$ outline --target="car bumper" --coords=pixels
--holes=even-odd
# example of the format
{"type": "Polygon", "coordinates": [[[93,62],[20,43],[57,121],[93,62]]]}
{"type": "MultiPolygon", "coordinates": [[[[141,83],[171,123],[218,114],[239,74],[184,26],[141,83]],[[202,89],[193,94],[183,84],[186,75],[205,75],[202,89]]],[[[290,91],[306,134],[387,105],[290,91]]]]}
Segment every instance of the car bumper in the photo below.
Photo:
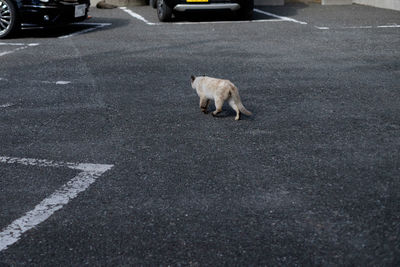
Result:
{"type": "Polygon", "coordinates": [[[81,21],[86,19],[88,15],[89,5],[90,7],[90,1],[72,2],[66,2],[60,1],[56,3],[25,3],[21,6],[20,13],[21,11],[22,25],[23,27],[38,26],[45,26],[49,25],[67,23],[81,21]],[[76,13],[77,9],[81,9],[81,12],[76,13]]]}
{"type": "Polygon", "coordinates": [[[176,11],[180,11],[199,10],[229,10],[234,11],[240,9],[240,5],[236,3],[217,3],[215,4],[179,4],[174,7],[175,12],[176,11]]]}

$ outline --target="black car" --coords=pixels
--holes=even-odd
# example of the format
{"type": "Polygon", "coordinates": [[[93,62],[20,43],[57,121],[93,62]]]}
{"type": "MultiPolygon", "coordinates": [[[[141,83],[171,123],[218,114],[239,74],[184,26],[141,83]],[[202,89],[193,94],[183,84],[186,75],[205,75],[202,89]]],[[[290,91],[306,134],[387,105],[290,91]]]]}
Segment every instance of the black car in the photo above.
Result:
{"type": "Polygon", "coordinates": [[[159,20],[163,22],[171,20],[173,12],[197,11],[206,10],[229,10],[237,13],[241,19],[251,19],[252,17],[254,6],[254,0],[149,0],[149,4],[155,8],[157,8],[157,12],[159,20]]]}
{"type": "Polygon", "coordinates": [[[81,21],[87,18],[90,4],[90,0],[0,0],[0,38],[6,37],[24,27],[43,27],[51,25],[81,21]]]}

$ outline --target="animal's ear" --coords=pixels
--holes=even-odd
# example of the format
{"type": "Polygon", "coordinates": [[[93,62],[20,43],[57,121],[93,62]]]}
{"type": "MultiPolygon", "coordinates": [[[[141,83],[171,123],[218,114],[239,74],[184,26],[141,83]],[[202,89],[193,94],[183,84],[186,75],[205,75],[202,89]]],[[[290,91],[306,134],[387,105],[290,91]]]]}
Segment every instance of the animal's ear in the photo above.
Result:
{"type": "Polygon", "coordinates": [[[194,75],[191,75],[191,82],[193,83],[196,78],[194,75]]]}

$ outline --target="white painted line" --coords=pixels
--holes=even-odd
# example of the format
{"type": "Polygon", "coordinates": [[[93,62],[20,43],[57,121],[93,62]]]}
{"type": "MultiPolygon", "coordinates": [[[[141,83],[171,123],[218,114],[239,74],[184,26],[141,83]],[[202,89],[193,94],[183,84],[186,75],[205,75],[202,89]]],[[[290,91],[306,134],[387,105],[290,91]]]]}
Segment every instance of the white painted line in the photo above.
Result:
{"type": "Polygon", "coordinates": [[[104,173],[112,168],[114,165],[60,162],[28,158],[24,158],[6,157],[0,157],[0,163],[11,164],[20,164],[28,166],[51,167],[60,168],[64,167],[81,171],[77,175],[68,182],[62,186],[52,194],[41,202],[33,209],[20,218],[14,221],[0,232],[0,252],[6,249],[11,245],[18,241],[25,232],[35,227],[49,218],[53,214],[60,209],[79,194],[84,191],[104,173]]]}
{"type": "Polygon", "coordinates": [[[331,28],[327,27],[323,27],[315,26],[314,27],[321,30],[328,30],[331,28]]]}
{"type": "Polygon", "coordinates": [[[3,46],[37,46],[40,44],[38,43],[26,43],[28,44],[24,43],[10,43],[0,42],[0,45],[3,46]]]}
{"type": "MultiPolygon", "coordinates": [[[[124,11],[130,15],[131,16],[151,26],[170,25],[188,25],[209,24],[228,24],[247,23],[268,22],[277,22],[288,21],[295,22],[303,24],[308,24],[304,22],[300,22],[289,18],[281,17],[274,15],[271,16],[276,17],[279,19],[252,20],[244,21],[214,21],[188,22],[184,22],[162,23],[156,23],[150,22],[144,18],[144,17],[137,13],[125,7],[120,7],[120,9],[124,11]]],[[[268,13],[270,17],[271,15],[272,14],[268,13]]],[[[255,11],[257,11],[256,8],[255,11]]]]}
{"type": "MultiPolygon", "coordinates": [[[[171,24],[167,24],[170,25],[188,25],[207,24],[230,24],[249,23],[270,22],[281,22],[286,20],[278,19],[271,19],[269,20],[255,20],[237,21],[210,21],[192,22],[175,22],[171,24]]],[[[159,24],[157,25],[161,25],[163,24],[159,24]]]]}
{"type": "Polygon", "coordinates": [[[372,26],[348,26],[344,27],[341,28],[345,29],[371,29],[374,27],[372,26]]]}
{"type": "Polygon", "coordinates": [[[19,47],[15,49],[7,51],[2,52],[0,53],[0,57],[3,56],[14,53],[21,50],[28,48],[28,46],[22,46],[24,47],[19,47]]]}
{"type": "Polygon", "coordinates": [[[58,81],[57,80],[56,85],[66,85],[72,83],[69,81],[58,81]]]}
{"type": "Polygon", "coordinates": [[[38,46],[40,44],[36,43],[26,43],[28,44],[22,43],[6,43],[2,42],[1,41],[0,46],[20,46],[17,48],[12,50],[6,51],[0,53],[0,57],[3,56],[14,53],[16,52],[27,48],[30,47],[38,46]]]}
{"type": "Polygon", "coordinates": [[[287,21],[296,23],[304,25],[308,24],[307,22],[299,21],[288,17],[282,16],[281,16],[267,12],[262,10],[256,9],[254,9],[254,11],[268,16],[274,17],[280,19],[284,21],[287,21]]]}
{"type": "MultiPolygon", "coordinates": [[[[16,79],[18,80],[13,80],[13,82],[19,82],[36,83],[48,84],[63,85],[67,85],[72,83],[72,81],[67,81],[63,80],[57,81],[50,81],[32,80],[20,80],[16,79]]],[[[0,77],[0,81],[4,81],[7,82],[10,80],[3,78],[0,77]]]]}
{"type": "Polygon", "coordinates": [[[323,27],[313,26],[316,28],[322,30],[339,29],[373,29],[390,28],[400,28],[400,25],[394,24],[390,24],[392,25],[387,25],[373,26],[369,25],[363,26],[351,26],[339,27],[333,28],[327,27],[323,27]]]}
{"type": "Polygon", "coordinates": [[[66,35],[58,37],[58,39],[63,39],[68,38],[85,33],[93,31],[98,29],[101,28],[112,25],[111,23],[76,23],[73,25],[85,25],[94,26],[94,27],[86,29],[66,35]]]}
{"type": "Polygon", "coordinates": [[[120,9],[127,13],[131,16],[137,19],[142,21],[148,25],[158,25],[155,23],[150,22],[147,20],[142,16],[125,7],[119,7],[119,9],[120,9]]]}
{"type": "Polygon", "coordinates": [[[69,81],[55,81],[57,82],[51,81],[39,81],[31,80],[31,82],[34,82],[46,84],[64,85],[70,84],[73,82],[69,81]]]}
{"type": "Polygon", "coordinates": [[[8,103],[4,103],[6,104],[2,104],[1,103],[0,108],[5,108],[13,106],[15,104],[8,103]]]}
{"type": "Polygon", "coordinates": [[[377,28],[400,28],[400,25],[394,24],[392,25],[385,25],[377,26],[377,28]]]}

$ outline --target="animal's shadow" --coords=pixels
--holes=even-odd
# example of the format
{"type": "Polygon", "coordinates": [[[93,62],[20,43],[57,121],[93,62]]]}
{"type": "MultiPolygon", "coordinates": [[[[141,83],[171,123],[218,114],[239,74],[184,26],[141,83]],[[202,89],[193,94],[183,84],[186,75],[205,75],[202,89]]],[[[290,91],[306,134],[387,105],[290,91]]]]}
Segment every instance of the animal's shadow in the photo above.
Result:
{"type": "MultiPolygon", "coordinates": [[[[230,105],[226,102],[224,102],[222,109],[222,111],[216,115],[215,116],[212,114],[216,109],[215,105],[213,101],[210,101],[210,103],[207,109],[207,113],[203,113],[203,114],[213,116],[211,117],[220,118],[231,118],[229,117],[235,118],[236,114],[236,113],[230,105]]],[[[247,119],[251,118],[250,117],[245,115],[246,114],[241,113],[240,116],[240,120],[247,119]]],[[[251,116],[254,116],[254,112],[253,115],[251,116]]],[[[200,107],[199,110],[201,110],[200,107]]]]}

